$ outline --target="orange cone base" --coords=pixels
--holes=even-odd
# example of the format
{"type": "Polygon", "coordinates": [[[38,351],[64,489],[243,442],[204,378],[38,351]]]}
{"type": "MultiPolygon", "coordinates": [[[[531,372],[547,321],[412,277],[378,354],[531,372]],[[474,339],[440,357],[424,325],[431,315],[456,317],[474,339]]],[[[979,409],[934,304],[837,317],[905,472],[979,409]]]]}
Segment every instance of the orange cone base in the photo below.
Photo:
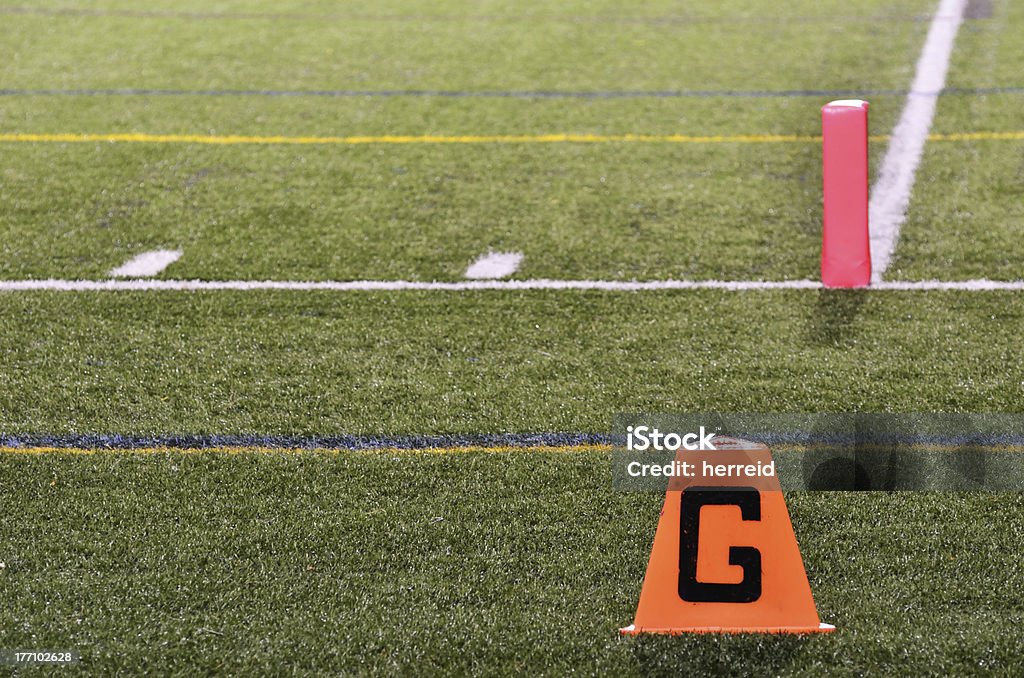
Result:
{"type": "Polygon", "coordinates": [[[687,633],[705,633],[710,634],[715,633],[728,634],[751,633],[784,634],[798,634],[827,633],[835,631],[835,625],[821,623],[816,627],[808,626],[804,627],[798,626],[772,627],[750,627],[734,628],[712,627],[672,628],[648,628],[638,629],[633,625],[619,629],[621,635],[638,635],[646,633],[676,635],[687,633]]]}

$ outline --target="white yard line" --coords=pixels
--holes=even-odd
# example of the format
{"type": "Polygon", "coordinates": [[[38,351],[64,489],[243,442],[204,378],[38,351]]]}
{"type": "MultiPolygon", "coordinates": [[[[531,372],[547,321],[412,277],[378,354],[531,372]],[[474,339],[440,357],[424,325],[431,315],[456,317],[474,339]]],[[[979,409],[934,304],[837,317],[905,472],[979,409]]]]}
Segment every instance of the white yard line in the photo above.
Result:
{"type": "MultiPolygon", "coordinates": [[[[767,281],[677,280],[633,281],[571,280],[491,280],[451,282],[385,281],[259,281],[237,280],[212,281],[194,280],[68,280],[50,279],[46,280],[0,280],[0,292],[31,291],[214,291],[222,290],[247,291],[272,290],[357,292],[364,291],[427,291],[450,292],[493,290],[597,290],[631,292],[671,290],[702,290],[706,289],[738,291],[787,290],[823,290],[820,281],[806,280],[767,281]]],[[[934,290],[969,291],[1024,290],[1024,281],[996,281],[980,279],[961,281],[898,281],[873,284],[869,290],[896,291],[934,290]]]]}
{"type": "Polygon", "coordinates": [[[523,254],[518,252],[489,252],[480,257],[469,266],[465,272],[464,277],[470,279],[497,279],[509,276],[517,270],[523,259],[523,254]]]}
{"type": "Polygon", "coordinates": [[[918,60],[914,79],[900,118],[893,131],[870,198],[869,206],[870,246],[872,265],[872,282],[876,284],[881,281],[890,263],[908,207],[916,173],[933,120],[938,97],[945,85],[946,76],[953,47],[962,19],[967,0],[942,0],[932,20],[926,42],[918,60]]]}
{"type": "Polygon", "coordinates": [[[182,256],[182,252],[178,250],[154,250],[139,254],[118,267],[111,270],[108,274],[113,277],[149,277],[157,275],[182,256]]]}

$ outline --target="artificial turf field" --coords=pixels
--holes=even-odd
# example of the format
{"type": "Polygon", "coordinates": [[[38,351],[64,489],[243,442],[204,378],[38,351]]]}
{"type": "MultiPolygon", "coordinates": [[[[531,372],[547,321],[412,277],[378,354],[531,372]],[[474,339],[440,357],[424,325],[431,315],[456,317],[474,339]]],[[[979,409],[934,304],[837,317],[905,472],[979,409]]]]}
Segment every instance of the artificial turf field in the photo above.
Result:
{"type": "MultiPolygon", "coordinates": [[[[0,648],[76,649],[89,673],[718,674],[1016,674],[1024,646],[1023,499],[1000,493],[787,493],[787,499],[821,618],[839,629],[825,637],[618,637],[633,616],[662,496],[612,491],[608,450],[590,445],[540,446],[607,433],[615,412],[1023,412],[1022,291],[760,290],[609,291],[495,289],[462,291],[0,291],[0,563],[0,648]],[[370,450],[260,449],[281,440],[296,448],[341,435],[370,450]],[[394,444],[421,438],[453,441],[459,450],[399,451],[394,444]]],[[[861,97],[871,101],[871,162],[876,169],[903,105],[935,7],[933,2],[651,2],[638,9],[608,2],[344,3],[343,2],[0,3],[0,281],[107,280],[111,269],[149,249],[180,249],[182,257],[155,277],[166,281],[460,281],[470,262],[491,250],[524,254],[512,280],[801,280],[818,278],[821,227],[820,106],[831,99],[861,97]]],[[[999,0],[969,4],[887,281],[1019,280],[1024,266],[1024,10],[999,0]]]]}

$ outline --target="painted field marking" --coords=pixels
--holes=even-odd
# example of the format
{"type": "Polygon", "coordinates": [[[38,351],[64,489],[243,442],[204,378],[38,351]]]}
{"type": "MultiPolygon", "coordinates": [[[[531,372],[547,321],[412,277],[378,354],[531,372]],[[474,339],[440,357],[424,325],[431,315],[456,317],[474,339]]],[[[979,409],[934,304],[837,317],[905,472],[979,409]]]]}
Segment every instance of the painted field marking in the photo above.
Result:
{"type": "MultiPolygon", "coordinates": [[[[149,445],[110,448],[97,446],[48,445],[0,446],[0,455],[45,455],[50,454],[79,455],[113,454],[136,455],[178,454],[191,455],[214,454],[236,455],[249,454],[269,454],[304,455],[308,454],[347,455],[450,455],[484,453],[503,454],[544,453],[606,453],[617,448],[612,443],[547,444],[481,444],[417,447],[394,446],[365,448],[316,446],[230,445],[198,447],[149,445]]],[[[872,446],[860,443],[840,444],[823,443],[810,444],[785,443],[772,445],[772,451],[802,453],[836,450],[892,449],[892,444],[872,446]]],[[[965,444],[914,442],[911,447],[916,451],[941,453],[962,450],[965,444]]],[[[1024,445],[1009,443],[984,444],[987,450],[1010,454],[1024,453],[1024,445]]]]}
{"type": "MultiPolygon", "coordinates": [[[[130,133],[101,134],[51,133],[0,133],[0,143],[111,143],[186,144],[217,145],[296,145],[451,144],[556,144],[560,143],[607,144],[627,143],[702,144],[734,143],[749,144],[782,143],[822,143],[821,135],[715,135],[699,136],[674,134],[668,135],[630,134],[614,135],[586,134],[498,135],[469,135],[447,136],[428,135],[336,136],[250,136],[228,135],[173,135],[130,133]]],[[[927,135],[926,140],[943,142],[999,140],[1008,141],[1024,140],[1024,131],[980,131],[972,132],[927,135]]],[[[886,142],[892,138],[888,135],[871,135],[869,142],[886,142]]]]}
{"type": "MultiPolygon", "coordinates": [[[[589,99],[651,98],[712,98],[717,97],[760,98],[815,97],[890,95],[905,96],[908,91],[895,89],[825,90],[565,90],[485,90],[397,89],[375,90],[338,89],[198,89],[124,88],[0,88],[0,96],[7,97],[29,96],[111,97],[175,97],[184,96],[207,97],[308,97],[360,98],[371,97],[393,98],[406,97],[460,98],[589,99]]],[[[984,88],[987,94],[991,88],[984,88]]]]}
{"type": "MultiPolygon", "coordinates": [[[[256,291],[265,290],[350,292],[395,291],[421,291],[454,292],[495,290],[590,290],[620,292],[636,292],[674,290],[764,291],[769,290],[825,290],[820,281],[806,280],[765,281],[759,280],[661,280],[639,281],[565,280],[538,279],[526,280],[475,280],[456,282],[431,282],[388,280],[337,281],[231,280],[216,281],[204,280],[156,280],[152,279],[98,280],[29,279],[0,281],[0,292],[37,291],[81,292],[100,291],[256,291]]],[[[1024,280],[1006,281],[976,279],[960,281],[897,281],[874,284],[867,289],[885,291],[1024,291],[1024,280]]]]}
{"type": "Polygon", "coordinates": [[[711,135],[707,136],[630,134],[614,135],[561,133],[532,135],[389,135],[367,136],[284,136],[198,135],[128,133],[99,134],[52,133],[1,133],[0,142],[25,143],[177,143],[223,145],[355,145],[378,144],[525,144],[580,143],[759,143],[813,142],[821,140],[816,136],[784,135],[711,135]]]}
{"type": "MultiPolygon", "coordinates": [[[[371,97],[394,98],[402,97],[467,98],[558,99],[689,98],[795,98],[806,97],[829,98],[862,98],[882,96],[906,96],[910,90],[877,88],[843,89],[732,90],[439,90],[389,89],[385,90],[325,89],[193,89],[127,88],[0,88],[0,97],[37,96],[100,97],[293,97],[364,98],[371,97]]],[[[1024,93],[1024,86],[1001,86],[997,87],[951,87],[937,93],[943,95],[1011,94],[1024,93]]]]}
{"type": "Polygon", "coordinates": [[[896,13],[867,15],[831,14],[808,15],[785,15],[781,14],[736,16],[714,15],[710,16],[595,14],[590,15],[555,13],[423,13],[308,12],[212,11],[196,11],[161,9],[83,8],[59,7],[55,8],[17,6],[13,7],[0,7],[0,14],[58,17],[109,17],[151,19],[183,19],[192,21],[217,20],[324,21],[401,22],[481,22],[603,24],[678,25],[687,26],[713,24],[729,25],[795,23],[862,23],[919,22],[928,18],[913,14],[896,13]]]}
{"type": "Polygon", "coordinates": [[[390,447],[355,449],[340,447],[311,447],[233,446],[192,448],[150,446],[131,448],[108,448],[37,446],[20,447],[0,446],[0,455],[35,455],[58,454],[72,455],[123,454],[153,455],[160,454],[225,454],[229,455],[252,454],[317,454],[374,455],[391,454],[414,455],[449,455],[483,453],[498,454],[541,453],[581,453],[608,452],[614,448],[611,444],[598,443],[594,444],[560,445],[474,445],[415,448],[390,447]]]}
{"type": "Polygon", "coordinates": [[[943,88],[954,43],[962,21],[967,0],[942,0],[931,24],[924,46],[917,63],[913,82],[900,118],[893,131],[874,186],[871,191],[869,206],[870,246],[873,285],[881,282],[890,263],[909,204],[917,170],[932,123],[939,94],[943,88]]]}
{"type": "Polygon", "coordinates": [[[506,277],[514,273],[520,265],[523,259],[523,254],[518,252],[490,252],[480,257],[471,264],[464,273],[464,277],[470,279],[497,279],[506,277]]]}
{"type": "Polygon", "coordinates": [[[998,140],[1024,140],[1024,131],[1010,131],[1006,132],[987,132],[932,134],[928,136],[928,141],[937,142],[977,141],[998,140]]]}
{"type": "Polygon", "coordinates": [[[148,277],[157,275],[168,266],[178,260],[183,255],[181,250],[154,250],[139,254],[118,267],[111,270],[108,275],[115,277],[148,277]]]}

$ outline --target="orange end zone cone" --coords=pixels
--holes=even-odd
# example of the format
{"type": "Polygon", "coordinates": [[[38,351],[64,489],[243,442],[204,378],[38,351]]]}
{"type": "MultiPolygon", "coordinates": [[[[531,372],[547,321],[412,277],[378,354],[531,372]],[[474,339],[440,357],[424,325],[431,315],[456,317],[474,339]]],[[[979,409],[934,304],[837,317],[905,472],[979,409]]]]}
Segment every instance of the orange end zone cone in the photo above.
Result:
{"type": "MultiPolygon", "coordinates": [[[[815,633],[832,631],[835,627],[820,622],[781,488],[776,476],[751,482],[741,478],[673,478],[666,495],[638,605],[634,624],[619,630],[622,634],[659,633],[815,633]]],[[[718,451],[696,453],[680,452],[676,460],[736,463],[767,464],[772,461],[770,450],[765,446],[719,436],[713,440],[718,451]]]]}

